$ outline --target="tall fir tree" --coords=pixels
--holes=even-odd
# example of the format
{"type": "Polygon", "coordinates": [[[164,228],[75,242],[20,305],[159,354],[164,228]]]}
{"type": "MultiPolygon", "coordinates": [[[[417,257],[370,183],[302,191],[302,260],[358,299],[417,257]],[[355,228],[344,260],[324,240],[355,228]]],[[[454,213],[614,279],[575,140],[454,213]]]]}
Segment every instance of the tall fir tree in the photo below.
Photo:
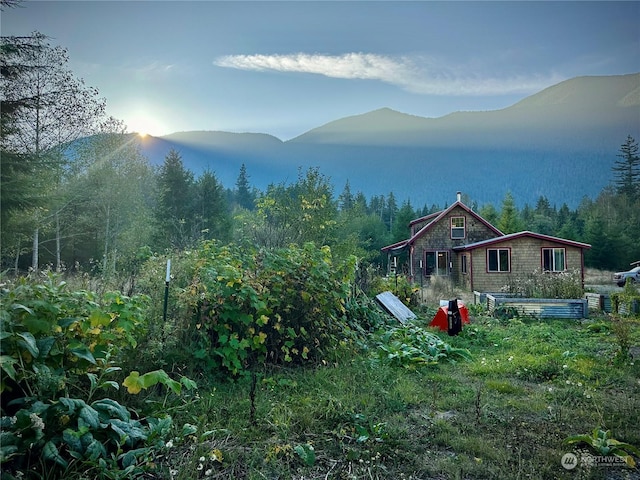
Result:
{"type": "Polygon", "coordinates": [[[507,192],[503,201],[502,206],[501,214],[496,227],[505,234],[514,233],[521,230],[522,224],[519,217],[519,213],[512,195],[511,192],[507,192]]]}
{"type": "Polygon", "coordinates": [[[615,176],[615,185],[618,193],[623,194],[628,196],[630,200],[634,201],[640,198],[640,163],[639,148],[638,144],[630,134],[624,143],[620,146],[618,157],[612,168],[615,176]]]}
{"type": "Polygon", "coordinates": [[[224,188],[212,171],[205,170],[195,183],[194,214],[193,212],[194,226],[194,236],[205,239],[215,239],[226,241],[230,239],[231,223],[224,188]]]}
{"type": "Polygon", "coordinates": [[[354,198],[350,187],[350,183],[347,179],[344,189],[338,198],[338,204],[340,211],[345,212],[352,210],[354,203],[354,198]]]}
{"type": "Polygon", "coordinates": [[[158,226],[156,232],[156,238],[157,246],[161,248],[175,248],[182,249],[192,244],[194,240],[193,235],[193,187],[194,181],[192,173],[184,167],[180,153],[173,149],[167,154],[158,176],[158,206],[156,210],[156,222],[158,226]]]}
{"type": "Polygon", "coordinates": [[[256,196],[250,187],[249,178],[245,164],[243,163],[240,168],[239,174],[236,183],[235,199],[238,206],[251,211],[255,209],[255,200],[256,196]]]}
{"type": "Polygon", "coordinates": [[[395,224],[398,211],[397,201],[393,192],[390,192],[387,198],[385,209],[384,221],[387,226],[389,232],[392,232],[395,224]]]}
{"type": "Polygon", "coordinates": [[[417,217],[416,213],[408,199],[402,205],[397,214],[396,221],[391,232],[392,234],[392,242],[395,242],[403,240],[409,237],[410,230],[409,227],[409,223],[417,217]]]}

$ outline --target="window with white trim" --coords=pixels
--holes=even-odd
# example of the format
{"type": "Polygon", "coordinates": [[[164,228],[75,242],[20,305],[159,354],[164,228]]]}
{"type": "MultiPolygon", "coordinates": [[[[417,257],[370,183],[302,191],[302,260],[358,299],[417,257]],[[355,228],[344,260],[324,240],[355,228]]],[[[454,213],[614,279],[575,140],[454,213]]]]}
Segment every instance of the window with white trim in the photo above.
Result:
{"type": "Polygon", "coordinates": [[[502,249],[487,249],[487,272],[510,272],[510,250],[506,248],[502,249]]]}
{"type": "Polygon", "coordinates": [[[451,239],[460,239],[465,238],[466,233],[465,224],[465,217],[462,216],[458,217],[451,217],[451,239]]]}
{"type": "Polygon", "coordinates": [[[468,272],[468,256],[466,255],[462,255],[461,258],[461,273],[463,274],[467,274],[468,272]]]}
{"type": "Polygon", "coordinates": [[[542,248],[542,263],[543,271],[550,272],[562,272],[566,270],[566,252],[565,248],[542,248]]]}

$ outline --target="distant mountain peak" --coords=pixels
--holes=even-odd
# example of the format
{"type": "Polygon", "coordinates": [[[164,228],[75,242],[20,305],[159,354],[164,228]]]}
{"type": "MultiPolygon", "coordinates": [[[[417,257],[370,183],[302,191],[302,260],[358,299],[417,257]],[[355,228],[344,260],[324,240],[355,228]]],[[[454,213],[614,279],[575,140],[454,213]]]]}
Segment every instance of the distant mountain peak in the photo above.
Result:
{"type": "Polygon", "coordinates": [[[569,79],[536,93],[509,107],[490,111],[456,112],[437,118],[428,118],[399,112],[385,107],[362,114],[342,118],[313,129],[289,141],[293,143],[385,146],[432,146],[463,145],[471,147],[530,146],[557,148],[566,144],[566,137],[581,138],[585,147],[588,143],[610,135],[612,131],[637,132],[640,119],[636,107],[640,105],[640,73],[626,75],[608,76],[586,76],[569,79]]]}
{"type": "Polygon", "coordinates": [[[359,137],[363,141],[368,141],[378,136],[388,139],[389,134],[394,133],[401,135],[425,128],[431,120],[427,118],[400,112],[387,107],[383,107],[372,111],[342,118],[313,129],[288,141],[293,143],[310,141],[319,143],[332,142],[359,143],[359,137]]]}
{"type": "Polygon", "coordinates": [[[510,108],[542,107],[555,105],[574,106],[583,108],[588,107],[595,107],[599,105],[628,107],[640,105],[640,73],[610,76],[582,76],[569,79],[549,87],[518,102],[510,108]]]}

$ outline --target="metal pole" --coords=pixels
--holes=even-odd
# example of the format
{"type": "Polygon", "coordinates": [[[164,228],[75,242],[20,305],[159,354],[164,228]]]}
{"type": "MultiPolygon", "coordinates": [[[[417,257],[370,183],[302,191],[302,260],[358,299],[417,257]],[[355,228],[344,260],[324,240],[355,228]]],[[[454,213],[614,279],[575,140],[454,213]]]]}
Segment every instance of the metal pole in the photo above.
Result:
{"type": "Polygon", "coordinates": [[[421,259],[419,263],[420,273],[420,282],[421,288],[420,290],[421,302],[424,302],[423,289],[423,262],[421,259]]]}
{"type": "Polygon", "coordinates": [[[164,302],[163,313],[163,319],[165,323],[167,319],[168,300],[169,288],[170,278],[170,274],[171,260],[169,259],[168,258],[167,263],[165,282],[164,302]]]}
{"type": "Polygon", "coordinates": [[[395,283],[395,295],[398,295],[398,281],[397,262],[397,257],[394,256],[394,265],[395,283]]]}

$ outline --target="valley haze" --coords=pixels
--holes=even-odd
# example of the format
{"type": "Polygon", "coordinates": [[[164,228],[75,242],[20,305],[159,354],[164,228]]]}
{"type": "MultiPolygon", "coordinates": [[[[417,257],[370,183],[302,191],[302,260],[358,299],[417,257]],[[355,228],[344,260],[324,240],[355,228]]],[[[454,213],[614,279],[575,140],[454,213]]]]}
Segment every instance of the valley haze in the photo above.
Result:
{"type": "Polygon", "coordinates": [[[489,203],[499,207],[507,192],[511,192],[518,206],[534,205],[541,195],[559,208],[563,203],[574,209],[585,197],[594,198],[613,180],[612,167],[628,134],[640,141],[640,73],[626,75],[577,77],[556,84],[501,110],[453,113],[439,118],[428,118],[406,114],[386,108],[335,120],[286,141],[264,133],[233,133],[217,131],[189,131],[138,139],[142,151],[154,165],[161,165],[171,148],[179,153],[185,166],[197,176],[207,169],[213,172],[225,187],[234,188],[241,165],[245,164],[251,185],[263,191],[269,184],[293,183],[301,171],[316,167],[332,181],[335,196],[341,193],[348,180],[352,193],[360,191],[368,198],[393,192],[398,202],[410,201],[413,207],[449,205],[455,200],[455,191],[463,191],[478,207],[489,203]]]}

